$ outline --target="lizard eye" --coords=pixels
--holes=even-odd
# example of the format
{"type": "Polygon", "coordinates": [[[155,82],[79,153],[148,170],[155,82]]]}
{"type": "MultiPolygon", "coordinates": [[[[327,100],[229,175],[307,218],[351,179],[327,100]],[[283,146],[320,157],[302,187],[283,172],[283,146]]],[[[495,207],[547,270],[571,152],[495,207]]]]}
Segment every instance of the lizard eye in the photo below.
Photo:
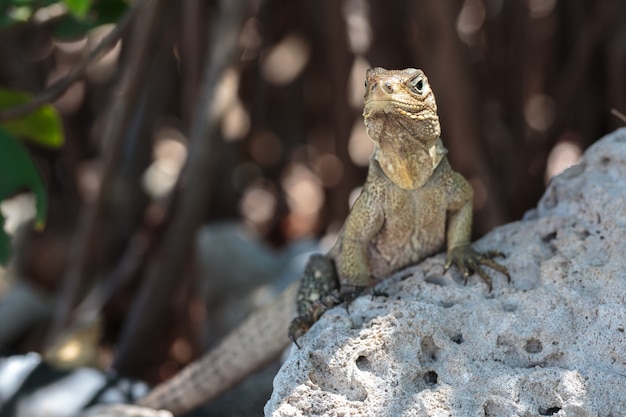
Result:
{"type": "Polygon", "coordinates": [[[366,88],[367,90],[368,86],[367,78],[364,83],[365,90],[366,88]]]}
{"type": "Polygon", "coordinates": [[[420,76],[413,79],[409,82],[410,89],[418,94],[422,94],[423,92],[424,86],[424,82],[422,76],[420,76]]]}

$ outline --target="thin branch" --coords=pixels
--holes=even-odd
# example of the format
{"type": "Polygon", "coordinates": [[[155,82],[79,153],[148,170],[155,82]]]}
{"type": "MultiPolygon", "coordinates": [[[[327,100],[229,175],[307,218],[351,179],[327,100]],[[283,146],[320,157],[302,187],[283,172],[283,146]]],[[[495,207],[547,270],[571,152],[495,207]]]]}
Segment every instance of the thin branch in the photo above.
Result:
{"type": "Polygon", "coordinates": [[[223,72],[236,60],[237,42],[241,27],[251,10],[251,1],[236,2],[229,0],[221,0],[218,4],[219,13],[213,20],[212,36],[203,75],[202,87],[191,128],[189,156],[182,181],[185,185],[180,196],[180,207],[166,233],[161,252],[164,256],[154,264],[150,270],[125,326],[113,367],[131,375],[144,365],[141,361],[150,342],[158,334],[163,319],[164,307],[180,287],[180,277],[190,254],[197,229],[200,225],[207,207],[209,191],[207,180],[213,173],[214,166],[217,118],[207,116],[214,114],[216,89],[223,72]]]}
{"type": "Polygon", "coordinates": [[[3,121],[22,117],[36,110],[43,105],[53,102],[64,94],[71,85],[83,77],[86,69],[88,65],[99,58],[105,53],[109,51],[121,37],[125,30],[133,19],[135,12],[138,7],[134,6],[120,20],[113,30],[106,35],[96,47],[83,57],[81,61],[74,67],[70,71],[67,75],[37,94],[31,101],[22,105],[0,110],[0,121],[3,121]]]}
{"type": "Polygon", "coordinates": [[[80,225],[72,242],[70,261],[62,282],[61,293],[49,335],[49,342],[60,331],[67,322],[73,309],[84,294],[87,278],[91,276],[95,258],[99,251],[106,250],[108,242],[102,239],[102,228],[106,220],[106,209],[110,203],[118,177],[117,173],[126,137],[124,133],[132,121],[134,110],[140,101],[145,80],[154,56],[167,0],[144,0],[136,3],[136,10],[140,11],[136,32],[132,36],[129,48],[132,57],[123,70],[116,89],[119,93],[112,96],[107,116],[107,121],[104,129],[102,142],[108,144],[105,148],[102,181],[95,201],[84,207],[81,214],[80,225]]]}
{"type": "Polygon", "coordinates": [[[625,115],[616,109],[614,108],[611,109],[611,114],[615,116],[623,122],[626,123],[626,115],[625,115]]]}

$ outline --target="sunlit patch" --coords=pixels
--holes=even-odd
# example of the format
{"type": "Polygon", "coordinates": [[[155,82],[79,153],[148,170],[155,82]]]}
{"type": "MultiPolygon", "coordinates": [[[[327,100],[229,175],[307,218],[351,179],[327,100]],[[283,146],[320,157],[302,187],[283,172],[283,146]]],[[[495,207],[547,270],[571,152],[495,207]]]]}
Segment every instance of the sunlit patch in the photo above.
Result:
{"type": "Polygon", "coordinates": [[[81,353],[81,343],[77,340],[71,340],[58,351],[58,360],[65,362],[72,362],[76,360],[80,357],[81,353]]]}
{"type": "MultiPolygon", "coordinates": [[[[79,40],[70,42],[66,42],[54,41],[54,55],[56,64],[54,70],[48,75],[47,84],[50,85],[55,83],[67,75],[72,68],[78,63],[84,54],[87,47],[87,39],[85,38],[79,40]]],[[[79,80],[71,85],[54,103],[60,112],[66,114],[70,114],[80,108],[84,100],[85,92],[85,84],[83,80],[79,80]]]]}
{"type": "MultiPolygon", "coordinates": [[[[69,114],[73,113],[79,109],[84,101],[85,93],[85,82],[81,80],[73,83],[59,98],[54,101],[54,104],[58,111],[64,114],[69,114]]],[[[67,72],[54,71],[48,80],[48,84],[52,84],[65,76],[67,72]]]]}
{"type": "Polygon", "coordinates": [[[310,52],[308,44],[300,37],[295,35],[289,35],[262,56],[261,67],[263,78],[269,82],[278,85],[286,85],[292,82],[301,72],[305,68],[310,56],[310,52]]]}
{"type": "Polygon", "coordinates": [[[187,363],[192,359],[193,351],[189,341],[183,338],[179,337],[174,342],[171,347],[170,351],[173,358],[180,363],[187,363]]]}
{"type": "Polygon", "coordinates": [[[323,202],[323,192],[317,176],[311,172],[308,168],[301,164],[293,164],[282,183],[283,188],[286,192],[288,205],[291,211],[312,214],[318,212],[322,206],[323,202]]]}
{"type": "Polygon", "coordinates": [[[242,50],[241,59],[244,61],[255,60],[259,53],[262,43],[262,39],[259,28],[259,22],[257,18],[253,17],[245,21],[240,34],[239,43],[242,50]]]}
{"type": "Polygon", "coordinates": [[[577,143],[565,139],[565,140],[558,142],[552,149],[549,154],[546,169],[546,182],[555,176],[560,174],[566,169],[580,162],[582,154],[582,149],[577,143]]]}
{"type": "Polygon", "coordinates": [[[6,12],[9,17],[13,20],[26,22],[31,18],[32,14],[32,8],[29,6],[16,6],[12,7],[8,7],[6,12]]]}
{"type": "Polygon", "coordinates": [[[351,106],[356,109],[362,109],[364,102],[364,93],[363,76],[371,65],[366,59],[361,56],[357,56],[354,60],[351,71],[350,72],[348,84],[348,100],[351,106]]]}
{"type": "Polygon", "coordinates": [[[85,37],[75,40],[69,41],[65,41],[55,40],[54,45],[57,54],[56,61],[62,60],[66,60],[64,62],[68,64],[67,57],[74,56],[82,54],[85,49],[87,45],[87,38],[85,37]]]}
{"type": "Polygon", "coordinates": [[[364,0],[349,0],[344,3],[344,13],[346,24],[346,29],[349,45],[352,52],[356,54],[364,54],[369,48],[371,43],[372,33],[372,29],[369,23],[369,4],[364,0]]]}
{"type": "Polygon", "coordinates": [[[101,174],[98,160],[85,160],[78,163],[76,170],[78,189],[83,201],[90,202],[94,201],[99,191],[101,180],[101,174]]]}
{"type": "Polygon", "coordinates": [[[21,224],[35,218],[36,209],[35,208],[35,196],[31,193],[21,193],[11,198],[2,200],[0,203],[0,211],[5,218],[4,228],[6,232],[13,235],[21,224]]]}
{"type": "Polygon", "coordinates": [[[250,118],[248,113],[241,101],[237,98],[226,111],[222,119],[221,128],[222,134],[225,140],[232,141],[242,139],[247,135],[250,127],[250,118]]]}
{"type": "Polygon", "coordinates": [[[524,112],[524,116],[527,124],[533,129],[540,132],[545,131],[552,125],[555,115],[555,106],[553,98],[550,96],[542,94],[534,94],[528,98],[525,104],[524,112]]]}
{"type": "Polygon", "coordinates": [[[285,231],[290,238],[294,238],[313,233],[317,224],[319,213],[324,203],[324,197],[323,190],[318,177],[304,165],[300,163],[294,163],[289,169],[282,183],[283,188],[287,197],[287,201],[290,211],[286,220],[285,231]]]}
{"type": "Polygon", "coordinates": [[[257,230],[265,230],[266,226],[274,217],[277,203],[276,198],[276,193],[272,185],[265,181],[258,180],[245,190],[241,199],[239,207],[243,218],[247,223],[251,225],[257,230]]]}
{"type": "Polygon", "coordinates": [[[323,186],[328,187],[336,186],[341,181],[343,174],[343,165],[340,160],[336,155],[329,153],[321,155],[314,160],[313,165],[316,173],[322,183],[323,186]]]}
{"type": "Polygon", "coordinates": [[[87,317],[83,317],[79,323],[74,323],[60,335],[55,340],[50,347],[46,349],[43,355],[46,361],[62,369],[72,369],[84,366],[97,366],[98,362],[99,349],[98,345],[102,335],[102,319],[97,315],[93,315],[87,314],[87,317]]]}
{"type": "Polygon", "coordinates": [[[213,120],[218,119],[223,116],[225,112],[239,100],[237,96],[237,91],[239,84],[239,75],[238,71],[232,68],[230,68],[223,72],[222,77],[217,86],[214,98],[212,104],[213,113],[210,115],[213,120]]]}
{"type": "Polygon", "coordinates": [[[7,279],[6,272],[6,268],[1,265],[0,266],[0,297],[3,297],[8,292],[9,288],[9,283],[7,279]]]}
{"type": "MultiPolygon", "coordinates": [[[[98,59],[91,62],[86,69],[86,75],[89,80],[98,83],[102,83],[108,80],[115,74],[122,48],[122,40],[116,42],[114,46],[98,59]]],[[[90,31],[87,42],[87,51],[90,51],[97,47],[102,41],[115,27],[112,23],[98,27],[90,31]]]]}
{"type": "Polygon", "coordinates": [[[144,173],[142,181],[145,191],[154,198],[162,197],[171,192],[177,182],[187,157],[187,149],[184,143],[184,137],[181,132],[171,127],[164,127],[157,132],[153,152],[154,160],[144,173]]]}
{"type": "Polygon", "coordinates": [[[527,0],[527,6],[529,10],[531,18],[542,18],[548,16],[553,10],[556,4],[556,0],[527,0]]]}
{"type": "Polygon", "coordinates": [[[353,126],[348,145],[348,151],[352,162],[359,166],[367,166],[371,155],[374,149],[374,143],[369,137],[366,132],[365,126],[362,120],[356,120],[353,126]]]}
{"type": "Polygon", "coordinates": [[[466,43],[470,44],[484,23],[486,14],[485,7],[481,0],[465,0],[457,18],[456,27],[457,27],[457,31],[461,39],[466,43]]]}
{"type": "Polygon", "coordinates": [[[250,118],[248,113],[237,94],[240,81],[240,76],[238,71],[233,68],[229,68],[224,72],[216,90],[212,105],[212,114],[208,116],[213,120],[221,119],[221,132],[225,140],[238,140],[243,138],[248,133],[250,126],[250,118]]]}
{"type": "Polygon", "coordinates": [[[38,8],[34,13],[32,17],[33,21],[39,24],[42,24],[52,19],[55,19],[67,12],[67,8],[63,2],[56,2],[47,6],[38,8]]]}

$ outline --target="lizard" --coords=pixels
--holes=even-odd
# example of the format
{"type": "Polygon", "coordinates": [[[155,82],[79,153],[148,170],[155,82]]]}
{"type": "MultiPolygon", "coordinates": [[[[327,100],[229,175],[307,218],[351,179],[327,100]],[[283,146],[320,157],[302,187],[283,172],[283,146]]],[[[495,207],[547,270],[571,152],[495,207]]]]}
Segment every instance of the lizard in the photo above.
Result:
{"type": "Polygon", "coordinates": [[[503,254],[497,251],[477,252],[470,245],[473,191],[467,180],[451,168],[440,136],[441,131],[434,94],[424,72],[418,69],[388,70],[379,67],[367,70],[363,116],[367,133],[375,145],[370,161],[367,179],[342,228],[335,244],[326,255],[312,255],[300,283],[292,284],[270,304],[254,313],[212,350],[171,379],[158,386],[137,403],[141,406],[168,410],[177,415],[190,410],[226,391],[278,355],[288,344],[290,339],[295,342],[329,308],[343,301],[350,302],[362,292],[398,270],[418,262],[447,248],[445,271],[455,264],[466,280],[475,272],[492,291],[492,280],[483,267],[492,268],[510,278],[507,268],[492,259],[503,254]]]}
{"type": "Polygon", "coordinates": [[[411,68],[403,70],[388,70],[379,67],[367,70],[365,84],[365,98],[363,115],[368,135],[375,143],[366,181],[345,222],[335,244],[326,255],[327,263],[312,259],[308,267],[316,270],[305,271],[298,296],[298,317],[292,321],[289,330],[290,339],[295,342],[329,308],[343,301],[349,302],[364,290],[401,269],[440,251],[447,242],[446,271],[454,264],[460,269],[466,282],[471,272],[476,272],[492,291],[492,280],[480,265],[484,265],[502,273],[511,281],[507,269],[491,258],[502,255],[498,250],[480,254],[470,246],[473,190],[467,180],[450,167],[440,136],[440,126],[434,94],[423,71],[411,68]]]}

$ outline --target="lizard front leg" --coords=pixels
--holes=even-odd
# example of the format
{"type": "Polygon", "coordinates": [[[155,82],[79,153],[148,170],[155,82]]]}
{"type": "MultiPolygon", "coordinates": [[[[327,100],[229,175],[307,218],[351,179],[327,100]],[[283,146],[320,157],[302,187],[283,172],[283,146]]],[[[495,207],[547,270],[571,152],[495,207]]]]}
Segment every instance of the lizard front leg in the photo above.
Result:
{"type": "Polygon", "coordinates": [[[499,251],[494,250],[483,253],[477,252],[472,248],[470,241],[472,216],[471,197],[459,210],[450,213],[448,217],[447,228],[447,260],[444,268],[446,272],[454,263],[463,275],[466,284],[469,276],[473,273],[477,273],[488,286],[490,292],[492,289],[492,280],[488,273],[481,267],[484,266],[491,268],[505,275],[510,283],[510,276],[507,268],[493,260],[494,257],[505,256],[499,251]]]}
{"type": "Polygon", "coordinates": [[[369,264],[367,258],[367,245],[372,236],[379,230],[383,222],[382,216],[376,204],[369,201],[368,193],[364,190],[355,203],[346,221],[336,244],[327,255],[312,255],[307,264],[301,281],[297,299],[298,317],[292,321],[288,331],[290,339],[298,346],[297,339],[305,333],[321,316],[325,311],[343,301],[348,303],[369,286],[370,278],[369,264]]]}
{"type": "Polygon", "coordinates": [[[302,277],[296,300],[298,315],[290,324],[288,332],[289,338],[299,347],[297,339],[308,331],[308,330],[321,316],[324,312],[340,302],[338,290],[338,285],[337,274],[334,260],[326,255],[314,254],[309,258],[302,277]]]}
{"type": "Polygon", "coordinates": [[[336,247],[332,251],[335,258],[340,286],[340,293],[344,301],[349,304],[355,298],[365,289],[371,285],[371,273],[368,252],[368,247],[372,239],[381,229],[384,223],[384,215],[377,201],[365,189],[356,201],[345,223],[336,247]]]}

